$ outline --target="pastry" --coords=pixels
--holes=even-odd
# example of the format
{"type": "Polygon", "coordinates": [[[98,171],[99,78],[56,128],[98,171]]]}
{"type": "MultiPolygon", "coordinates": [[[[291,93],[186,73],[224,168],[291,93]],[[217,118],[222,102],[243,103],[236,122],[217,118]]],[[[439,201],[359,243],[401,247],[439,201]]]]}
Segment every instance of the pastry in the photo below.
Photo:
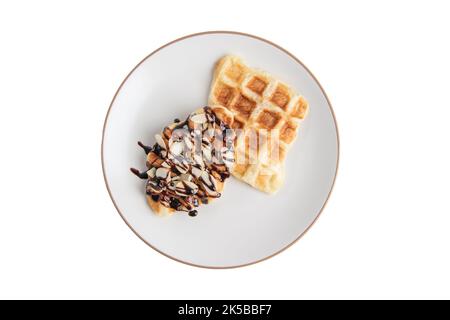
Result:
{"type": "Polygon", "coordinates": [[[146,163],[147,168],[144,172],[131,168],[132,172],[139,177],[147,180],[146,185],[147,202],[156,214],[171,214],[178,210],[188,212],[190,216],[195,216],[197,212],[196,208],[221,196],[225,181],[230,175],[230,170],[234,162],[234,134],[230,127],[233,121],[233,115],[225,108],[218,106],[213,108],[207,107],[201,108],[190,114],[188,118],[182,122],[178,120],[163,129],[162,133],[155,135],[156,143],[151,147],[138,143],[144,150],[147,156],[146,163]]]}
{"type": "Polygon", "coordinates": [[[293,144],[296,138],[300,122],[306,117],[308,110],[308,104],[305,99],[286,84],[265,72],[248,67],[241,59],[235,56],[228,55],[219,60],[215,68],[209,96],[209,104],[224,107],[231,112],[233,117],[232,128],[236,130],[237,139],[236,144],[236,162],[231,171],[232,175],[258,189],[269,193],[273,193],[279,190],[283,184],[285,175],[285,162],[286,153],[293,144]]]}

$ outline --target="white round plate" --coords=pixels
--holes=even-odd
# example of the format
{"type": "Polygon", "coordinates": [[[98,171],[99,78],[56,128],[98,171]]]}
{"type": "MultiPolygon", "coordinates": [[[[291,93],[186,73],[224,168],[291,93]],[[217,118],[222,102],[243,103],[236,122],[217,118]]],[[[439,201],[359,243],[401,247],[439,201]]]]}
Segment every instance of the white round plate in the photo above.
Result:
{"type": "Polygon", "coordinates": [[[258,262],[279,253],[299,239],[314,222],[324,207],[333,186],[337,169],[339,149],[337,128],[330,104],[323,90],[315,78],[301,62],[285,50],[266,40],[250,35],[232,32],[206,32],[185,37],[165,45],[148,56],[132,71],[121,85],[112,102],[105,121],[102,146],[102,162],[106,184],[113,202],[123,219],[138,236],[154,249],[175,260],[196,266],[216,268],[238,267],[258,262]],[[265,70],[292,86],[306,98],[310,105],[309,115],[301,125],[298,138],[288,153],[286,166],[287,176],[283,188],[275,195],[267,195],[233,178],[228,179],[221,198],[208,205],[200,207],[198,216],[193,218],[181,212],[168,217],[160,217],[154,214],[146,203],[144,181],[131,174],[129,167],[145,169],[145,154],[137,145],[137,141],[153,144],[155,134],[176,118],[185,118],[190,112],[206,104],[214,65],[218,59],[227,54],[241,56],[248,65],[265,70]]]}

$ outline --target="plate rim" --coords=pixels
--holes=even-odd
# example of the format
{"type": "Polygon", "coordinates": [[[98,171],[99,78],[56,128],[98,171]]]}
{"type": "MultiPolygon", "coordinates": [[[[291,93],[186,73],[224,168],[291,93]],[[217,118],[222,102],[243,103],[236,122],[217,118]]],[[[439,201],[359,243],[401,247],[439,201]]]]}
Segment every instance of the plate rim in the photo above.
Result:
{"type": "Polygon", "coordinates": [[[152,249],[166,257],[183,264],[195,267],[209,269],[231,269],[244,267],[256,264],[267,260],[283,252],[299,241],[311,228],[317,222],[328,202],[334,188],[339,169],[340,151],[340,142],[339,131],[335,113],[329,98],[319,81],[309,69],[295,56],[287,50],[280,46],[264,38],[247,33],[235,31],[218,30],[206,31],[189,34],[178,38],[163,45],[153,51],[142,59],[126,76],[116,91],[108,108],[105,118],[102,131],[101,154],[101,162],[104,181],[111,200],[115,208],[124,222],[136,236],[152,249]],[[313,79],[319,87],[326,100],[331,113],[336,130],[337,150],[336,168],[332,183],[326,199],[323,204],[317,215],[307,228],[297,237],[291,242],[274,253],[261,259],[243,264],[224,266],[212,266],[197,264],[179,259],[164,252],[143,238],[131,225],[119,209],[111,192],[105,171],[104,156],[104,138],[110,112],[118,95],[122,88],[129,78],[145,61],[158,52],[166,47],[183,40],[208,34],[226,34],[237,35],[252,38],[266,43],[282,51],[292,58],[297,63],[301,65],[313,79]]]}

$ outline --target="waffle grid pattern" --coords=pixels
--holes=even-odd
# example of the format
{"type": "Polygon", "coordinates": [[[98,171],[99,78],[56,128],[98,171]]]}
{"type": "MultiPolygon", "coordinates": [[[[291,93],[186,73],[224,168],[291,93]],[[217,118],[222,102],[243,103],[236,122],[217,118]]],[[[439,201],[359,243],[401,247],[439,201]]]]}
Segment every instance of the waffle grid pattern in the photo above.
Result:
{"type": "Polygon", "coordinates": [[[233,56],[225,56],[216,65],[209,98],[209,105],[220,105],[226,107],[233,113],[234,119],[232,126],[235,129],[242,129],[236,141],[236,164],[232,172],[234,176],[263,191],[271,193],[276,192],[282,186],[284,179],[284,162],[286,154],[296,138],[300,122],[305,118],[308,110],[308,105],[305,99],[293,91],[290,87],[263,71],[250,68],[244,64],[240,58],[233,56]]]}

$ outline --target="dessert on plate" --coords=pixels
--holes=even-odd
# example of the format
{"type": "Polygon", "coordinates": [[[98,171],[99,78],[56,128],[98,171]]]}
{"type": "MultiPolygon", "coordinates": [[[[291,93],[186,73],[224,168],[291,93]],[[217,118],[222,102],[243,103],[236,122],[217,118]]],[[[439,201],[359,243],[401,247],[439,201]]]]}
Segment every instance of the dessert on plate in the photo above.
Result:
{"type": "Polygon", "coordinates": [[[176,120],[164,128],[161,134],[155,135],[156,143],[151,147],[138,143],[144,150],[147,155],[146,162],[147,169],[142,172],[131,167],[132,172],[139,177],[147,180],[146,187],[147,202],[157,214],[170,214],[176,211],[183,211],[188,212],[190,216],[195,216],[197,212],[196,208],[221,196],[225,181],[230,175],[230,170],[234,162],[234,134],[230,128],[233,118],[229,111],[221,106],[201,108],[191,113],[185,121],[176,120]]]}

